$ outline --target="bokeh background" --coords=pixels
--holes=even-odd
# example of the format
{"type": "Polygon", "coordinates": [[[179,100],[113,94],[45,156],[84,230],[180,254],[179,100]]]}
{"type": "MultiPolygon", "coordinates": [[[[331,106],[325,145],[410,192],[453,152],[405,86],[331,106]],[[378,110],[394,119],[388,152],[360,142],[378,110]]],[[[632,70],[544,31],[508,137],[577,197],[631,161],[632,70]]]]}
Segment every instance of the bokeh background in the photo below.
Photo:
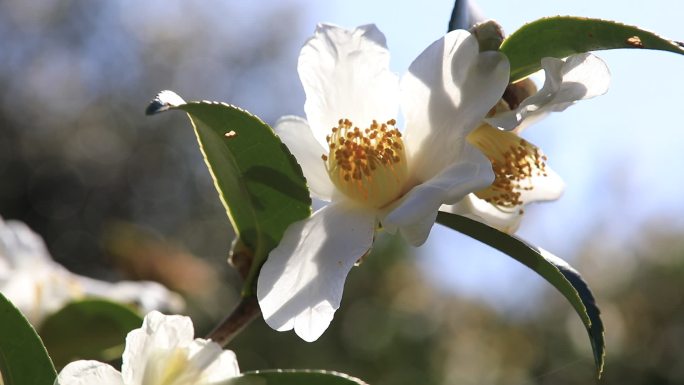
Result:
{"type": "MultiPolygon", "coordinates": [[[[173,89],[188,100],[219,100],[242,106],[271,123],[283,114],[303,114],[304,96],[296,74],[297,52],[318,21],[331,22],[349,27],[374,21],[387,36],[394,70],[401,73],[424,47],[445,33],[453,1],[227,1],[204,4],[177,1],[115,2],[29,0],[0,2],[0,216],[24,221],[43,236],[55,259],[73,271],[105,279],[155,279],[186,295],[199,335],[209,330],[236,303],[240,279],[225,263],[232,234],[186,119],[180,113],[144,117],[145,104],[161,89],[173,89]]],[[[680,118],[684,86],[684,57],[668,53],[627,50],[597,53],[610,67],[614,78],[608,95],[581,103],[530,128],[524,135],[548,154],[550,165],[567,181],[567,191],[560,201],[529,208],[519,235],[572,262],[594,290],[607,327],[608,361],[603,384],[684,384],[684,240],[684,181],[684,128],[680,118]]],[[[376,384],[592,384],[594,372],[588,341],[579,319],[560,295],[529,271],[508,258],[458,234],[436,227],[426,245],[415,251],[392,237],[383,237],[372,256],[350,275],[342,307],[328,332],[317,343],[307,344],[290,333],[276,333],[257,320],[231,344],[244,370],[281,367],[333,369],[349,373],[376,384]]],[[[684,41],[681,19],[684,6],[679,0],[615,1],[481,0],[478,4],[485,15],[498,20],[508,33],[539,17],[560,14],[600,17],[636,25],[684,41]]]]}

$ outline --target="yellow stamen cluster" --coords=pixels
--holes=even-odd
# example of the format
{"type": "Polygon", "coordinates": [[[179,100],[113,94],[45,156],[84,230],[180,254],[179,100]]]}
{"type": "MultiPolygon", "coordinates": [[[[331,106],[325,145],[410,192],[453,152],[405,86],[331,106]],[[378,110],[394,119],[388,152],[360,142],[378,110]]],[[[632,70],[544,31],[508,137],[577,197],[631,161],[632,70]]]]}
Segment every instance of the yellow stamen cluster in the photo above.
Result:
{"type": "Polygon", "coordinates": [[[480,198],[503,209],[515,209],[519,208],[522,215],[522,192],[534,190],[531,178],[547,176],[546,167],[547,158],[540,149],[511,132],[502,131],[491,126],[483,124],[471,133],[467,138],[470,143],[482,151],[491,160],[495,178],[494,182],[487,188],[474,193],[480,198]]]}
{"type": "Polygon", "coordinates": [[[351,198],[379,208],[394,200],[400,195],[407,176],[407,168],[403,142],[399,131],[395,126],[397,122],[393,119],[381,124],[373,120],[370,126],[364,129],[357,127],[348,119],[340,119],[337,126],[332,128],[332,133],[326,137],[329,149],[329,155],[321,155],[331,179],[338,189],[351,198]]]}

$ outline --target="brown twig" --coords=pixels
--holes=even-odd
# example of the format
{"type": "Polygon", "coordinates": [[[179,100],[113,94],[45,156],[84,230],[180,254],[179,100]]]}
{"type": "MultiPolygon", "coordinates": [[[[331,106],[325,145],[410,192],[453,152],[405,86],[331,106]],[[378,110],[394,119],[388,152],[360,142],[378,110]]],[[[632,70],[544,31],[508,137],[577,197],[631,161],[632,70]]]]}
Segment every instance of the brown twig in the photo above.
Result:
{"type": "Polygon", "coordinates": [[[235,308],[214,330],[210,332],[207,338],[210,339],[224,347],[248,325],[248,324],[259,316],[260,310],[256,296],[243,297],[242,299],[235,308]]]}
{"type": "MultiPolygon", "coordinates": [[[[210,339],[224,347],[246,327],[246,326],[260,315],[260,308],[256,296],[252,295],[242,297],[240,301],[230,314],[219,323],[209,334],[206,338],[210,339]]],[[[228,260],[229,264],[235,268],[244,281],[248,277],[253,260],[253,252],[248,248],[237,238],[233,244],[231,250],[228,260]]]]}

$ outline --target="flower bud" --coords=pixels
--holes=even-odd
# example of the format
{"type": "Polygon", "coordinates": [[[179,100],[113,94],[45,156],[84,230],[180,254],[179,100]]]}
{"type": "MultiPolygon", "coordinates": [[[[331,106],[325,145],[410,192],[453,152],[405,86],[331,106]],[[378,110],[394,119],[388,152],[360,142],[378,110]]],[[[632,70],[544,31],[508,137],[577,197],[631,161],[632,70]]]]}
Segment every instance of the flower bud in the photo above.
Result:
{"type": "Polygon", "coordinates": [[[488,20],[475,24],[469,31],[477,38],[481,52],[488,51],[497,51],[503,41],[505,36],[502,28],[500,24],[493,20],[488,20]]]}

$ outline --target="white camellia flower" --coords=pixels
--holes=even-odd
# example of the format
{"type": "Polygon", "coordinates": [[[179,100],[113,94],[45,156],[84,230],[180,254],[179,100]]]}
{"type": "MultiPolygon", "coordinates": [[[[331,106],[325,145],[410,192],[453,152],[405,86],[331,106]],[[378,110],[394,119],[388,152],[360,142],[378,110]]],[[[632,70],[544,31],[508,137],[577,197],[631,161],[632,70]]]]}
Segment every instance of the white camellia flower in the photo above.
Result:
{"type": "MultiPolygon", "coordinates": [[[[581,53],[563,60],[548,57],[542,59],[541,64],[545,74],[545,83],[539,92],[529,78],[518,83],[518,88],[530,96],[512,106],[502,99],[498,104],[493,116],[489,116],[481,126],[468,136],[468,141],[482,151],[491,160],[496,177],[494,183],[485,189],[469,194],[456,205],[445,205],[439,210],[464,215],[483,222],[504,232],[513,233],[519,228],[526,204],[557,199],[563,194],[564,182],[546,163],[546,157],[539,148],[518,136],[527,127],[552,112],[562,111],[577,101],[594,97],[606,93],[611,76],[605,63],[595,56],[588,53],[581,53]]],[[[486,21],[473,0],[459,0],[454,11],[453,28],[476,29],[486,21]]]]}
{"type": "Polygon", "coordinates": [[[576,54],[564,60],[553,58],[544,58],[541,63],[546,76],[543,88],[510,109],[503,100],[498,106],[505,105],[468,136],[468,141],[483,152],[491,160],[496,177],[494,183],[485,189],[467,195],[462,201],[455,205],[442,207],[442,211],[462,214],[509,233],[513,233],[518,229],[524,213],[524,206],[533,202],[553,200],[560,197],[564,189],[564,182],[547,164],[546,156],[534,145],[518,136],[525,128],[552,112],[562,111],[577,101],[594,97],[605,93],[608,89],[610,78],[609,70],[602,60],[590,53],[576,54]]]}
{"type": "Polygon", "coordinates": [[[293,330],[305,341],[314,341],[326,330],[340,304],[345,279],[352,266],[371,248],[377,228],[400,233],[412,244],[419,245],[426,240],[441,205],[456,203],[469,193],[485,188],[494,180],[491,164],[481,152],[466,141],[467,135],[478,126],[501,97],[508,81],[510,64],[500,52],[480,52],[476,38],[466,31],[453,31],[432,44],[416,58],[401,80],[389,70],[389,56],[384,35],[372,24],[349,30],[330,25],[319,25],[300,53],[298,70],[306,95],[305,111],[307,119],[286,116],[277,122],[275,130],[300,163],[313,197],[330,203],[306,219],[292,224],[286,231],[279,245],[272,250],[259,275],[257,294],[266,323],[278,331],[293,330]],[[396,119],[400,103],[405,117],[405,131],[399,132],[396,119]]]}
{"type": "Polygon", "coordinates": [[[90,297],[100,297],[136,305],[145,313],[155,309],[162,309],[180,312],[183,306],[183,298],[155,282],[137,282],[125,281],[114,283],[105,282],[72,273],[59,264],[53,261],[42,239],[22,222],[16,221],[4,221],[0,216],[0,292],[19,308],[34,326],[38,326],[46,316],[58,310],[70,301],[90,297]]]}
{"type": "Polygon", "coordinates": [[[239,369],[236,357],[232,351],[224,350],[216,343],[205,339],[193,339],[194,333],[193,324],[189,317],[174,315],[169,316],[153,311],[146,316],[141,327],[130,332],[126,339],[126,345],[122,358],[122,368],[121,373],[109,365],[98,361],[84,360],[72,362],[63,368],[55,382],[58,385],[219,385],[239,375],[239,369]]]}

